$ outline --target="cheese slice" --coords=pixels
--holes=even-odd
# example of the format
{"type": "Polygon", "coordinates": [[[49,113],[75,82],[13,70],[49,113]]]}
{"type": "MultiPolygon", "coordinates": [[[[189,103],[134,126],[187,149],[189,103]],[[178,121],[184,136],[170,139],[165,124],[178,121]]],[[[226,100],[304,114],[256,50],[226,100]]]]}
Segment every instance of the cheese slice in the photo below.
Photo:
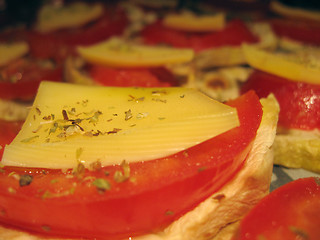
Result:
{"type": "Polygon", "coordinates": [[[156,46],[150,46],[140,45],[132,43],[127,42],[119,38],[112,38],[112,39],[87,47],[78,47],[78,53],[87,61],[94,64],[98,64],[115,67],[151,67],[160,66],[168,64],[175,64],[189,62],[193,59],[194,53],[192,49],[178,49],[170,47],[156,46]]]}
{"type": "Polygon", "coordinates": [[[184,12],[180,14],[168,14],[164,17],[163,22],[164,25],[170,28],[186,31],[200,32],[213,31],[222,30],[225,26],[226,21],[225,20],[225,14],[221,12],[213,15],[204,15],[198,16],[190,12],[184,12]]]}
{"type": "Polygon", "coordinates": [[[28,53],[29,49],[29,47],[27,43],[25,42],[16,42],[14,43],[0,43],[0,67],[2,67],[6,65],[12,61],[21,57],[22,57],[28,53]]]}
{"type": "Polygon", "coordinates": [[[289,18],[303,20],[320,21],[320,11],[316,8],[312,10],[313,9],[303,9],[302,7],[294,6],[287,5],[278,0],[271,0],[269,6],[270,6],[270,10],[274,12],[279,15],[289,18]]]}
{"type": "Polygon", "coordinates": [[[248,64],[257,69],[294,81],[305,82],[313,84],[320,84],[320,61],[311,55],[313,54],[305,55],[307,54],[287,53],[280,53],[270,52],[263,50],[247,45],[243,45],[243,50],[246,60],[248,64]]]}
{"type": "Polygon", "coordinates": [[[194,89],[178,88],[124,88],[76,85],[64,83],[42,82],[32,108],[20,132],[10,145],[6,146],[2,161],[2,165],[48,168],[73,168],[81,161],[86,167],[95,162],[99,161],[104,165],[119,164],[124,160],[128,162],[146,161],[163,157],[179,152],[209,139],[238,126],[239,122],[236,109],[223,104],[212,99],[194,89]]]}
{"type": "Polygon", "coordinates": [[[56,31],[61,29],[70,28],[80,27],[90,22],[99,18],[103,13],[103,8],[101,4],[88,4],[81,2],[77,2],[66,5],[44,5],[40,10],[38,14],[37,24],[36,27],[37,31],[42,32],[49,32],[56,31]]]}

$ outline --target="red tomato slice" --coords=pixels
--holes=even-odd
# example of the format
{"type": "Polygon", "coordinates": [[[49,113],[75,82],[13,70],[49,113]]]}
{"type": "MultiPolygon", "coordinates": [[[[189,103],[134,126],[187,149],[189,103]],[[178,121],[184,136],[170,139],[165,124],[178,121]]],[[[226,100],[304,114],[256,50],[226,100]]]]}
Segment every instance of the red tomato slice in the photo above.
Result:
{"type": "Polygon", "coordinates": [[[41,62],[26,58],[22,58],[12,63],[6,67],[2,69],[0,69],[0,73],[2,78],[0,81],[0,98],[10,100],[14,99],[27,100],[32,100],[36,94],[39,85],[42,80],[55,81],[62,81],[62,75],[63,73],[62,66],[58,66],[53,68],[44,66],[41,62]]]}
{"type": "Polygon", "coordinates": [[[275,19],[270,21],[272,28],[276,34],[282,37],[286,37],[309,44],[316,45],[320,45],[320,23],[316,22],[305,21],[288,19],[275,19]]]}
{"type": "Polygon", "coordinates": [[[141,234],[150,233],[162,229],[173,221],[192,209],[203,200],[207,198],[229,181],[241,168],[249,151],[262,117],[262,109],[258,98],[253,91],[228,104],[237,108],[241,126],[227,132],[182,152],[163,158],[145,162],[133,163],[124,167],[118,166],[109,166],[100,168],[98,164],[90,171],[83,171],[79,167],[74,175],[71,170],[66,171],[45,169],[32,169],[5,167],[0,170],[0,223],[39,233],[66,237],[116,239],[123,239],[141,234]],[[130,174],[129,179],[113,178],[121,172],[123,177],[127,171],[130,167],[130,174]]]}
{"type": "Polygon", "coordinates": [[[265,97],[271,93],[273,93],[278,101],[280,106],[280,111],[278,125],[287,128],[294,128],[306,130],[320,129],[320,85],[311,84],[300,82],[296,82],[270,74],[261,71],[255,70],[250,76],[246,83],[242,87],[241,92],[243,93],[249,90],[254,90],[260,98],[265,97]]]}
{"type": "Polygon", "coordinates": [[[316,240],[320,239],[320,179],[315,177],[311,177],[309,178],[299,179],[289,183],[273,191],[259,202],[248,214],[241,222],[239,234],[234,240],[251,240],[249,239],[255,240],[259,239],[268,240],[294,240],[301,239],[316,240]]]}
{"type": "Polygon", "coordinates": [[[20,130],[22,125],[22,122],[8,122],[0,119],[0,158],[1,160],[2,156],[5,145],[11,143],[12,139],[13,140],[20,130]]]}
{"type": "Polygon", "coordinates": [[[30,47],[30,51],[33,56],[43,59],[53,58],[57,61],[64,60],[68,56],[75,53],[75,47],[79,45],[91,45],[115,35],[120,35],[128,24],[128,20],[124,12],[120,10],[116,10],[112,13],[110,9],[104,15],[104,16],[94,23],[90,24],[87,26],[77,29],[71,29],[58,31],[51,33],[40,33],[35,31],[31,31],[27,34],[30,47]]]}
{"type": "Polygon", "coordinates": [[[182,48],[192,48],[198,52],[207,49],[211,48],[231,45],[234,46],[239,46],[243,43],[253,43],[258,42],[258,38],[249,30],[243,21],[239,20],[231,20],[223,30],[214,32],[200,33],[189,33],[168,28],[162,25],[163,24],[159,21],[146,27],[142,30],[141,34],[146,44],[154,45],[157,44],[167,44],[175,47],[182,48]]]}
{"type": "Polygon", "coordinates": [[[136,87],[165,87],[176,86],[177,82],[173,74],[164,68],[155,68],[147,69],[143,68],[135,69],[119,69],[111,68],[100,66],[89,66],[89,72],[90,76],[98,83],[102,85],[108,86],[129,87],[135,86],[136,87]]]}

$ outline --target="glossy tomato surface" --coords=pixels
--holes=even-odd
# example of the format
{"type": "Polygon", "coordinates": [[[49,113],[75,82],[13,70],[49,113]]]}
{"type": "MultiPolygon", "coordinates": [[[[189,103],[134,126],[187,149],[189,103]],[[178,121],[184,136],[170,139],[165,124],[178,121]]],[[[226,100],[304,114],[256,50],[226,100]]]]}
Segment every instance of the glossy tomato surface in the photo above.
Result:
{"type": "Polygon", "coordinates": [[[45,169],[31,169],[8,167],[3,167],[0,172],[0,223],[40,233],[68,237],[107,239],[123,239],[160,230],[207,198],[229,181],[241,168],[249,151],[262,117],[262,109],[258,98],[253,91],[227,104],[237,108],[241,126],[179,153],[164,158],[142,162],[101,167],[98,163],[85,170],[80,165],[75,169],[66,171],[45,169]]]}
{"type": "Polygon", "coordinates": [[[133,87],[164,87],[177,86],[177,81],[172,73],[166,69],[161,67],[157,68],[152,68],[122,69],[118,69],[94,65],[95,66],[90,66],[88,70],[91,77],[93,79],[98,83],[105,86],[133,87]]]}
{"type": "Polygon", "coordinates": [[[308,44],[316,45],[320,45],[320,23],[318,22],[305,21],[289,19],[275,19],[270,21],[271,26],[274,31],[278,36],[290,38],[290,39],[295,40],[308,44]]]}
{"type": "Polygon", "coordinates": [[[13,140],[20,130],[22,125],[22,122],[10,122],[3,120],[0,119],[0,160],[2,157],[3,151],[6,144],[8,144],[13,140]]]}
{"type": "Polygon", "coordinates": [[[243,93],[249,90],[254,90],[260,98],[268,96],[272,92],[278,101],[280,106],[280,111],[278,125],[282,127],[289,128],[303,129],[304,130],[320,129],[320,85],[292,81],[261,71],[255,70],[250,76],[246,83],[242,87],[241,92],[243,93]]]}
{"type": "Polygon", "coordinates": [[[159,21],[146,27],[142,30],[141,35],[145,43],[150,45],[161,44],[165,44],[180,48],[191,48],[198,52],[204,50],[211,48],[226,46],[239,46],[243,43],[253,43],[259,40],[247,27],[243,21],[239,20],[233,20],[228,22],[225,28],[219,31],[202,33],[193,33],[175,30],[166,27],[159,21]]]}
{"type": "Polygon", "coordinates": [[[2,79],[0,81],[0,98],[10,100],[16,99],[25,100],[32,100],[35,96],[38,89],[39,85],[42,80],[53,81],[62,81],[62,77],[63,71],[62,66],[45,65],[45,62],[41,62],[34,59],[21,58],[5,67],[0,70],[1,75],[2,79]]]}
{"type": "Polygon", "coordinates": [[[75,54],[76,46],[80,45],[85,46],[93,44],[107,39],[115,35],[121,35],[128,23],[128,20],[124,12],[120,9],[106,9],[106,13],[101,18],[95,22],[79,28],[62,30],[48,33],[41,33],[34,30],[27,33],[27,38],[30,45],[30,51],[32,55],[38,58],[45,59],[51,58],[59,62],[63,60],[70,55],[75,54]]]}
{"type": "Polygon", "coordinates": [[[258,203],[241,222],[238,236],[233,239],[235,240],[284,240],[316,240],[320,239],[320,179],[315,177],[311,177],[309,178],[302,178],[286,184],[272,192],[258,203]]]}

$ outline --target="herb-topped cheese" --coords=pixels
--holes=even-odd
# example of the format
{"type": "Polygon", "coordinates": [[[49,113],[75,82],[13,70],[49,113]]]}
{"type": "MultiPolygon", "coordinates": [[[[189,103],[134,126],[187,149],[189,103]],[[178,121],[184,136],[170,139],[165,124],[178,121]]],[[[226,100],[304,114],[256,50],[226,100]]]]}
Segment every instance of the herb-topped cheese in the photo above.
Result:
{"type": "Polygon", "coordinates": [[[194,54],[193,50],[187,48],[183,49],[161,46],[148,46],[129,42],[119,38],[115,37],[106,41],[85,47],[78,47],[78,53],[89,63],[115,67],[138,67],[161,66],[171,64],[178,64],[192,61],[194,54]]]}
{"type": "Polygon", "coordinates": [[[124,88],[76,85],[64,83],[42,82],[30,112],[20,132],[10,145],[6,146],[3,157],[2,164],[16,166],[48,168],[73,168],[80,162],[87,166],[98,161],[103,165],[120,164],[124,159],[127,163],[155,159],[167,156],[184,150],[238,126],[239,122],[236,109],[220,103],[193,89],[179,88],[124,88]]]}
{"type": "Polygon", "coordinates": [[[316,56],[309,52],[305,51],[288,53],[282,52],[270,52],[263,50],[257,48],[252,46],[246,45],[242,47],[246,60],[248,64],[257,69],[294,81],[304,82],[314,84],[319,84],[320,68],[320,62],[316,56]]]}

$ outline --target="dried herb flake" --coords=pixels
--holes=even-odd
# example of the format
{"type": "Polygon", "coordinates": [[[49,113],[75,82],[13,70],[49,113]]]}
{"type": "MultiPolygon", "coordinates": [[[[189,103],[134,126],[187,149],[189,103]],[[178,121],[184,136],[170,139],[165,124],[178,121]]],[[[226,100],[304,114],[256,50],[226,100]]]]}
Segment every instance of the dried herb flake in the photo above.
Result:
{"type": "Polygon", "coordinates": [[[97,187],[98,190],[103,191],[109,190],[111,189],[111,185],[110,185],[109,181],[105,180],[107,179],[100,178],[95,179],[92,183],[93,185],[97,187]]]}
{"type": "Polygon", "coordinates": [[[124,182],[125,181],[129,179],[130,177],[130,168],[129,164],[125,161],[124,161],[121,163],[122,171],[116,171],[114,174],[114,180],[118,183],[124,182]]]}
{"type": "Polygon", "coordinates": [[[127,121],[133,117],[131,109],[129,109],[129,110],[125,112],[125,121],[127,121]]]}
{"type": "Polygon", "coordinates": [[[33,176],[25,174],[26,175],[21,175],[19,180],[19,184],[21,187],[26,186],[31,184],[33,180],[33,176]]]}

